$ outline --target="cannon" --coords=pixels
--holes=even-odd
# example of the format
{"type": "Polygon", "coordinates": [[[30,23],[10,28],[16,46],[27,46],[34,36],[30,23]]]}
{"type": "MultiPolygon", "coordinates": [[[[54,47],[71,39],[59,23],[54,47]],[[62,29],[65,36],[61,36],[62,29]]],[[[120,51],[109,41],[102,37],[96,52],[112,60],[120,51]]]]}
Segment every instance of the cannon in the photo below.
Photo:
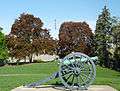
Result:
{"type": "Polygon", "coordinates": [[[66,56],[62,59],[59,59],[60,63],[59,61],[59,71],[54,73],[49,77],[43,80],[38,81],[30,84],[25,85],[25,87],[31,88],[32,87],[36,87],[41,85],[46,82],[48,82],[48,81],[59,77],[61,81],[65,88],[69,89],[70,90],[87,90],[90,85],[94,81],[96,74],[96,69],[95,65],[93,61],[99,59],[96,57],[90,57],[85,54],[78,52],[74,52],[72,53],[71,53],[66,56]]]}

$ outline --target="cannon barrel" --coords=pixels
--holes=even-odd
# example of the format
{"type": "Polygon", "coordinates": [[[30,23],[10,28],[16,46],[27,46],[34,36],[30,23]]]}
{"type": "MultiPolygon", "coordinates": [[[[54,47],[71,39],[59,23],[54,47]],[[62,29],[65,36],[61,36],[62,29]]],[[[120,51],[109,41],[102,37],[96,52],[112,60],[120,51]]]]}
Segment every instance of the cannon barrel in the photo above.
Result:
{"type": "MultiPolygon", "coordinates": [[[[79,61],[84,62],[90,60],[87,58],[83,57],[81,58],[76,58],[76,60],[72,59],[68,59],[64,60],[63,64],[68,65],[66,64],[70,64],[76,61],[79,61]]],[[[94,61],[98,60],[98,57],[96,56],[94,57],[90,57],[91,60],[94,61]]],[[[62,61],[62,60],[61,59],[61,61],[62,61]]]]}
{"type": "Polygon", "coordinates": [[[94,61],[98,60],[98,57],[96,56],[94,57],[90,57],[90,59],[94,61]]]}

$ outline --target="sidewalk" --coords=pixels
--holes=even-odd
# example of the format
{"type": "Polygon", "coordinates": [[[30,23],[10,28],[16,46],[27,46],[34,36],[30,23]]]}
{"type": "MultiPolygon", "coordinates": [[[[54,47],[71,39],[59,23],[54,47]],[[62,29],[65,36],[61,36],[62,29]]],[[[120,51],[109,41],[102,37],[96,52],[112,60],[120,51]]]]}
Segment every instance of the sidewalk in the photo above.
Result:
{"type": "MultiPolygon", "coordinates": [[[[24,88],[23,86],[16,88],[10,91],[65,91],[65,89],[64,88],[59,86],[59,87],[51,85],[44,85],[46,86],[42,86],[38,88],[24,88]]],[[[113,88],[107,85],[93,85],[89,87],[88,90],[84,90],[85,91],[118,91],[113,88]]],[[[69,91],[68,89],[67,91],[69,91]]],[[[76,91],[77,91],[77,90],[76,89],[76,91]]],[[[83,90],[82,90],[82,91],[83,91],[83,90]]]]}

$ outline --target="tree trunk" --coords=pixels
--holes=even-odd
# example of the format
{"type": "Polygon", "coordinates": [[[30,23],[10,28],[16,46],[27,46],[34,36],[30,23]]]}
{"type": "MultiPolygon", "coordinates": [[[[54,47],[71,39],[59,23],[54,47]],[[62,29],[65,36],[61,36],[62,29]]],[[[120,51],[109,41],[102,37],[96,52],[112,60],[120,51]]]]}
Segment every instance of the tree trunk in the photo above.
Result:
{"type": "Polygon", "coordinates": [[[33,61],[32,56],[33,58],[33,54],[30,54],[29,57],[29,62],[32,63],[33,61]]]}
{"type": "Polygon", "coordinates": [[[109,61],[110,63],[109,58],[109,54],[107,50],[106,45],[104,45],[103,50],[104,55],[103,53],[104,56],[103,59],[104,57],[104,66],[108,68],[109,68],[109,61]]]}

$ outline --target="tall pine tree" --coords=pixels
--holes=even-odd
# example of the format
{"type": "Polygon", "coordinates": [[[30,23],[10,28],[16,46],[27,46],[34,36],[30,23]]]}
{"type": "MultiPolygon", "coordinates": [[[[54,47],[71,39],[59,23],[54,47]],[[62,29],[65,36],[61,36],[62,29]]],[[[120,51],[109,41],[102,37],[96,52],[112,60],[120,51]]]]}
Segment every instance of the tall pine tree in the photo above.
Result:
{"type": "Polygon", "coordinates": [[[106,6],[105,5],[102,12],[98,17],[98,19],[96,23],[95,38],[94,37],[96,44],[96,48],[97,54],[99,58],[100,64],[102,67],[104,64],[105,67],[109,67],[109,62],[110,64],[109,57],[109,51],[108,51],[110,44],[110,39],[111,35],[110,37],[111,29],[111,18],[110,14],[109,9],[108,10],[106,6]]]}

